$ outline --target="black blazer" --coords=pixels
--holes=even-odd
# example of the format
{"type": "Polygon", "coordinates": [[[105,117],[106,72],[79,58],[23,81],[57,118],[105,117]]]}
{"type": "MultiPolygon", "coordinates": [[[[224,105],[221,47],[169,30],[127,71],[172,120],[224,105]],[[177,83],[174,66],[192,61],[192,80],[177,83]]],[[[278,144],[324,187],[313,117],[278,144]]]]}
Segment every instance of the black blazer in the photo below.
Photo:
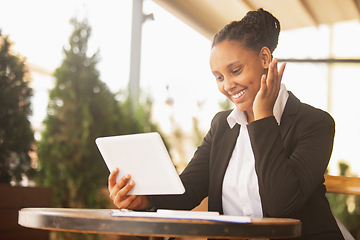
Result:
{"type": "MultiPolygon", "coordinates": [[[[329,114],[321,110],[300,102],[290,91],[289,96],[279,126],[273,116],[252,122],[247,126],[255,159],[255,168],[258,178],[259,189],[264,217],[287,217],[302,220],[302,236],[298,239],[343,239],[341,233],[331,212],[328,201],[325,196],[324,175],[331,155],[335,130],[335,123],[329,114]]],[[[223,214],[222,203],[222,189],[223,179],[241,127],[237,124],[231,130],[226,119],[232,110],[217,113],[211,124],[211,128],[198,148],[189,164],[180,176],[186,190],[183,195],[171,196],[151,196],[155,207],[171,209],[191,209],[197,206],[205,197],[209,197],[208,211],[217,211],[223,214]]]]}

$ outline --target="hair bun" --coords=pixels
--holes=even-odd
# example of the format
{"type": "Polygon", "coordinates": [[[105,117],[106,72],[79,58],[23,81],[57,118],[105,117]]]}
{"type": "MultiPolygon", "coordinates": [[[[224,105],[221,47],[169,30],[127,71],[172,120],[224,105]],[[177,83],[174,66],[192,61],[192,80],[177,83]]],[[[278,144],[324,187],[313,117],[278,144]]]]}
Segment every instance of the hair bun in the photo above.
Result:
{"type": "Polygon", "coordinates": [[[266,47],[267,46],[271,51],[272,52],[276,47],[278,42],[278,38],[280,30],[280,23],[277,18],[276,18],[270,13],[261,8],[260,8],[256,11],[249,11],[241,21],[249,23],[256,25],[259,29],[259,35],[263,38],[266,47]],[[261,31],[262,34],[260,34],[261,31]]]}
{"type": "Polygon", "coordinates": [[[277,18],[276,18],[270,13],[261,8],[256,11],[249,11],[240,21],[236,21],[231,23],[226,26],[215,35],[213,43],[213,46],[222,41],[226,39],[238,41],[255,50],[259,50],[265,46],[269,48],[272,53],[277,46],[280,29],[280,24],[277,18]]]}

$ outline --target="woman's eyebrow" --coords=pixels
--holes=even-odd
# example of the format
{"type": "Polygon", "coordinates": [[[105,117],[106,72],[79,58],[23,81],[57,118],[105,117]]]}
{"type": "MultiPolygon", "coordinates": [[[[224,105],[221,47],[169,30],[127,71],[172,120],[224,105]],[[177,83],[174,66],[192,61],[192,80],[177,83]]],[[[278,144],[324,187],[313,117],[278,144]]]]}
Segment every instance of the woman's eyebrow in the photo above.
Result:
{"type": "MultiPolygon", "coordinates": [[[[226,68],[229,68],[234,65],[240,62],[241,61],[235,61],[231,63],[226,66],[226,68]]],[[[212,74],[219,73],[219,71],[215,70],[211,72],[214,73],[212,74]]]]}
{"type": "Polygon", "coordinates": [[[235,64],[239,63],[239,61],[235,61],[227,65],[227,68],[229,68],[235,64]]]}

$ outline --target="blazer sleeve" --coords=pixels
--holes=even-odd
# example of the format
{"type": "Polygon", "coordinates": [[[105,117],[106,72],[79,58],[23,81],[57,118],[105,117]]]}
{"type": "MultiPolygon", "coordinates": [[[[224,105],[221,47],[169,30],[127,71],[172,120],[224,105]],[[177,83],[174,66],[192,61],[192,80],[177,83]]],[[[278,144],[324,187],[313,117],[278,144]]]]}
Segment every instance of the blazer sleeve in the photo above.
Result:
{"type": "Polygon", "coordinates": [[[249,134],[255,158],[255,167],[258,177],[259,190],[264,211],[272,217],[285,217],[298,210],[303,206],[323,181],[323,176],[329,161],[331,155],[335,130],[335,124],[331,116],[325,112],[306,105],[305,110],[297,116],[292,125],[284,140],[282,139],[279,126],[274,117],[269,117],[253,122],[248,125],[249,134]]]}
{"type": "Polygon", "coordinates": [[[185,193],[181,195],[156,195],[150,196],[156,208],[167,209],[190,210],[199,205],[204,198],[208,196],[209,182],[209,166],[211,150],[213,143],[213,133],[217,131],[219,113],[212,119],[211,127],[209,131],[204,138],[201,144],[197,149],[188,165],[180,175],[180,178],[183,184],[185,189],[185,193]]]}

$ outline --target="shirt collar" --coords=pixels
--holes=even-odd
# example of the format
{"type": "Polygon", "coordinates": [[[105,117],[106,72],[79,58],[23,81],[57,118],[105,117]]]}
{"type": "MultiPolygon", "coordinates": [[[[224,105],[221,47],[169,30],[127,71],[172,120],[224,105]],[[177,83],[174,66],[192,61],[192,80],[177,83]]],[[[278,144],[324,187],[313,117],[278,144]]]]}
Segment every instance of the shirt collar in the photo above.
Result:
{"type": "MultiPolygon", "coordinates": [[[[279,93],[276,101],[274,107],[273,114],[279,126],[280,124],[281,119],[289,94],[284,84],[281,84],[279,93]]],[[[239,111],[236,107],[229,115],[227,118],[228,123],[231,129],[235,126],[236,123],[246,126],[244,125],[248,124],[245,112],[239,111]]]]}

